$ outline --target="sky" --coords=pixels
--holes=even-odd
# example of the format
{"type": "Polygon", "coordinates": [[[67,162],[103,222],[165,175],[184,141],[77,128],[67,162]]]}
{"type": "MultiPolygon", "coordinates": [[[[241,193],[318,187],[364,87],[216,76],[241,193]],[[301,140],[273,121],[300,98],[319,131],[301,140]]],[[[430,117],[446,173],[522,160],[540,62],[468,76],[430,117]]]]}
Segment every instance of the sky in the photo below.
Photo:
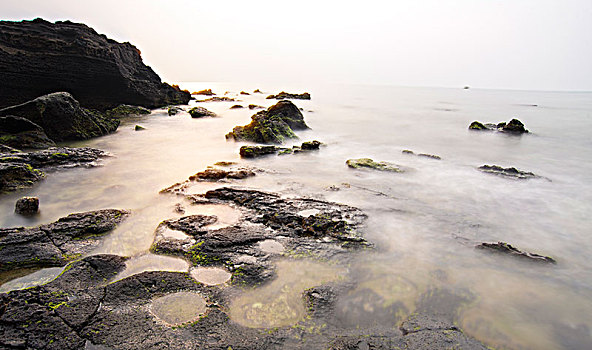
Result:
{"type": "Polygon", "coordinates": [[[497,88],[502,89],[592,91],[592,0],[377,0],[353,1],[301,0],[297,1],[259,0],[110,0],[92,1],[70,0],[0,0],[0,20],[19,20],[40,17],[50,21],[65,20],[85,23],[100,33],[118,41],[129,41],[140,49],[145,63],[151,66],[164,80],[172,83],[188,81],[304,84],[309,83],[342,83],[380,85],[497,88]]]}

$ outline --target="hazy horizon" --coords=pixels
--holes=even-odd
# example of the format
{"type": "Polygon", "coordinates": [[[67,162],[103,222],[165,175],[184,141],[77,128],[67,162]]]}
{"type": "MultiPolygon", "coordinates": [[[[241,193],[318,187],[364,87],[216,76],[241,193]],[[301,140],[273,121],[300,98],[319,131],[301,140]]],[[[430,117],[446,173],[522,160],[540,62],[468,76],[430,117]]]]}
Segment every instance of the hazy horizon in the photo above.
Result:
{"type": "Polygon", "coordinates": [[[560,91],[592,91],[592,2],[584,0],[501,1],[497,0],[417,1],[368,1],[361,5],[350,1],[334,5],[316,1],[304,0],[295,5],[280,4],[267,0],[248,3],[231,1],[223,3],[184,0],[166,1],[150,0],[83,2],[68,0],[43,1],[23,0],[3,0],[0,6],[0,19],[16,21],[40,17],[50,21],[63,20],[85,23],[100,33],[120,42],[129,41],[141,50],[144,62],[155,70],[165,82],[205,81],[220,82],[283,83],[287,85],[303,85],[319,83],[338,83],[405,86],[462,87],[466,85],[476,88],[560,91]]]}

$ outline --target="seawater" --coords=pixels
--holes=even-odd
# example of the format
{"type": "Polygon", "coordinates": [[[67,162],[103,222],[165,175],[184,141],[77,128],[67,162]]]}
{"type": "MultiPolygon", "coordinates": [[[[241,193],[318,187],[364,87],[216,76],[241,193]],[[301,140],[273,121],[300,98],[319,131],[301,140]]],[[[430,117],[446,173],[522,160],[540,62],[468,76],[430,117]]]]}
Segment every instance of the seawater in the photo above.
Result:
{"type": "MultiPolygon", "coordinates": [[[[187,83],[181,85],[192,91],[208,88],[242,102],[200,103],[192,101],[189,106],[201,105],[219,114],[220,118],[191,119],[186,113],[169,117],[165,110],[155,110],[151,115],[124,119],[116,134],[67,145],[97,147],[113,154],[99,168],[56,171],[34,188],[0,197],[0,227],[30,226],[51,222],[70,213],[107,208],[132,209],[132,217],[106,237],[95,253],[110,253],[136,257],[137,261],[150,261],[146,254],[153,241],[159,221],[180,216],[173,209],[179,198],[157,194],[161,190],[222,159],[266,170],[241,183],[246,186],[285,194],[320,198],[360,207],[370,216],[363,232],[377,249],[357,256],[349,275],[362,287],[382,297],[381,304],[368,306],[368,319],[379,319],[397,301],[410,313],[415,310],[418,296],[432,289],[447,289],[472,296],[456,313],[455,320],[467,334],[497,348],[522,349],[565,349],[588,348],[592,341],[592,249],[590,213],[592,208],[592,93],[509,91],[473,89],[413,88],[378,86],[268,86],[247,84],[187,83]],[[265,95],[281,91],[300,92],[310,91],[312,101],[294,100],[312,129],[298,133],[301,141],[317,139],[327,144],[317,152],[241,161],[237,153],[242,144],[224,140],[224,135],[237,125],[247,124],[255,110],[228,108],[234,104],[271,106],[276,100],[266,100],[265,95]],[[542,266],[474,249],[475,243],[504,241],[524,250],[551,256],[559,262],[554,266],[542,266]],[[506,121],[518,117],[532,133],[519,136],[492,132],[474,132],[467,129],[471,121],[494,122],[506,121]],[[363,157],[393,162],[410,170],[401,174],[351,170],[344,164],[347,159],[363,157]],[[475,169],[487,163],[534,172],[543,178],[518,181],[482,173],[475,169]],[[41,214],[30,219],[13,214],[14,201],[25,194],[40,197],[41,214]],[[441,161],[401,153],[404,149],[441,156],[441,161]],[[241,90],[251,92],[258,87],[266,94],[238,95],[241,90]],[[144,126],[146,130],[134,131],[135,124],[144,126]]],[[[20,287],[32,282],[25,277],[8,282],[20,287]]],[[[174,261],[168,268],[176,271],[183,263],[174,261]]],[[[198,208],[191,207],[191,214],[200,212],[198,208]]],[[[142,265],[129,270],[142,271],[142,265]]]]}

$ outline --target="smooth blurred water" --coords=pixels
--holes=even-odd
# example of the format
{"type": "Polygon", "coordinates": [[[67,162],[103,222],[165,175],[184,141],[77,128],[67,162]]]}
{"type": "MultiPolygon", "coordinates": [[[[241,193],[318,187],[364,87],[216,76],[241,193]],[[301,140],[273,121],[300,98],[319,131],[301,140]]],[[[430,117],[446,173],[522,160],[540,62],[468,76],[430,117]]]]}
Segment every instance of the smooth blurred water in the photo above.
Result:
{"type": "MultiPolygon", "coordinates": [[[[465,332],[497,348],[528,349],[573,349],[592,344],[592,249],[590,213],[592,209],[592,93],[506,91],[364,86],[308,86],[312,101],[293,101],[302,109],[311,130],[298,133],[302,141],[316,139],[327,145],[317,152],[240,161],[237,151],[242,144],[224,140],[224,135],[236,125],[246,125],[255,111],[228,108],[234,104],[271,106],[276,100],[265,100],[267,93],[306,91],[301,87],[263,86],[205,83],[181,84],[192,91],[210,87],[221,96],[225,91],[242,102],[199,103],[219,114],[220,118],[192,119],[186,114],[169,117],[163,109],[151,115],[124,120],[116,134],[75,144],[100,148],[113,153],[100,168],[67,170],[54,173],[33,189],[0,197],[0,226],[5,227],[46,223],[73,212],[109,208],[132,209],[133,216],[108,236],[97,251],[142,257],[153,242],[155,228],[161,220],[181,216],[173,210],[180,198],[158,195],[158,191],[220,160],[232,161],[266,170],[242,184],[291,196],[311,196],[361,207],[369,216],[364,233],[378,248],[359,257],[349,275],[359,283],[391,302],[399,300],[413,313],[416,297],[434,287],[470,292],[476,298],[458,312],[457,321],[465,332]],[[539,266],[473,249],[476,243],[505,241],[524,250],[554,257],[559,263],[555,266],[539,266]],[[519,118],[532,133],[520,136],[467,130],[473,120],[494,123],[519,118]],[[411,170],[401,174],[353,170],[344,165],[347,159],[362,157],[394,162],[411,170]],[[539,179],[517,181],[478,172],[476,167],[486,164],[511,166],[543,176],[539,179]],[[14,201],[25,194],[40,197],[41,214],[31,220],[13,214],[14,201]],[[401,153],[403,149],[442,156],[440,161],[401,153]],[[237,95],[241,90],[252,91],[260,87],[266,94],[237,95]],[[147,128],[143,131],[133,131],[136,123],[147,128]]],[[[378,318],[381,306],[371,308],[378,318]]],[[[191,214],[200,213],[200,207],[193,207],[191,214]]],[[[204,214],[216,213],[203,207],[204,214]]],[[[208,188],[195,188],[198,193],[208,188]]]]}

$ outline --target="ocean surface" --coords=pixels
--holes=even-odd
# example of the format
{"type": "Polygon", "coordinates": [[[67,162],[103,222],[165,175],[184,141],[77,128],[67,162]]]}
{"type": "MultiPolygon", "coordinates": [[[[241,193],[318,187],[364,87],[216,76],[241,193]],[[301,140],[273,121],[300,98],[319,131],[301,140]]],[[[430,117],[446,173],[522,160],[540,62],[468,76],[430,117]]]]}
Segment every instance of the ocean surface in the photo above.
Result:
{"type": "MultiPolygon", "coordinates": [[[[105,238],[93,254],[110,253],[131,256],[127,269],[119,278],[147,270],[187,271],[188,263],[178,258],[160,257],[147,253],[160,221],[180,215],[171,210],[180,199],[157,193],[218,161],[236,161],[265,171],[240,183],[244,186],[294,196],[310,196],[360,207],[369,215],[363,232],[376,248],[358,254],[345,273],[360,286],[340,301],[345,310],[336,316],[350,319],[352,325],[387,318],[389,306],[400,302],[410,314],[417,308],[417,297],[429,290],[450,290],[466,299],[462,308],[453,311],[457,325],[470,335],[497,349],[592,349],[592,183],[592,93],[509,91],[475,89],[411,88],[380,86],[270,86],[246,84],[186,83],[180,85],[192,91],[208,88],[221,95],[237,98],[242,102],[195,103],[220,114],[220,118],[193,119],[185,113],[169,117],[165,110],[155,110],[151,115],[124,119],[116,134],[66,145],[98,147],[111,153],[101,167],[72,169],[50,173],[45,180],[32,189],[0,197],[0,227],[31,226],[51,222],[70,213],[105,208],[131,209],[134,214],[105,238]],[[298,133],[301,141],[318,140],[326,144],[317,152],[241,161],[237,153],[242,144],[223,138],[234,126],[247,124],[255,110],[228,108],[234,104],[271,106],[276,100],[265,100],[265,95],[282,91],[312,93],[311,101],[294,100],[312,129],[298,133]],[[526,251],[556,258],[557,265],[537,264],[475,249],[477,243],[503,241],[526,251]],[[519,118],[531,132],[523,135],[468,131],[468,125],[475,120],[493,123],[519,118]],[[397,163],[408,170],[401,174],[354,170],[346,167],[345,160],[364,157],[397,163]],[[485,164],[516,168],[542,176],[536,179],[514,180],[480,172],[476,168],[485,164]],[[25,194],[40,197],[41,213],[32,219],[13,214],[15,200],[25,194]],[[401,153],[406,150],[441,156],[438,160],[401,153]],[[368,289],[381,298],[364,300],[358,296],[368,289]],[[356,303],[366,312],[351,314],[345,309],[356,303]],[[238,95],[241,90],[250,92],[260,88],[265,94],[238,95]],[[134,132],[135,124],[144,126],[146,130],[134,132]]],[[[52,280],[62,268],[38,270],[0,286],[2,292],[52,280]]],[[[284,273],[275,283],[294,285],[289,271],[320,271],[314,262],[281,262],[284,273]]],[[[237,211],[225,206],[195,206],[188,213],[218,214],[228,225],[237,220],[237,211]]],[[[199,194],[218,185],[201,185],[191,190],[199,194]]],[[[238,319],[241,313],[233,311],[240,323],[258,327],[256,323],[238,319]]],[[[274,319],[266,321],[265,326],[274,326],[274,319]]]]}

